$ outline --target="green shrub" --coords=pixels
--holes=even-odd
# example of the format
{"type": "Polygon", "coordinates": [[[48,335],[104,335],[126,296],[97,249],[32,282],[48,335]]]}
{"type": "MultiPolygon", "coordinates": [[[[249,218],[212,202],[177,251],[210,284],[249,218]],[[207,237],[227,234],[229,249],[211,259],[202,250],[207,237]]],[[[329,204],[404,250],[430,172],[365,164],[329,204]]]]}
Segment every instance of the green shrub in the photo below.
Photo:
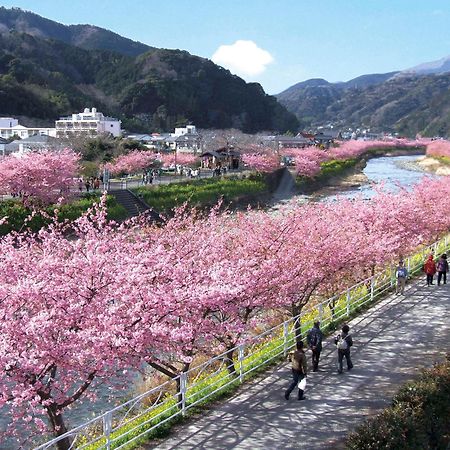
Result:
{"type": "Polygon", "coordinates": [[[393,399],[392,406],[377,416],[368,420],[347,438],[347,449],[387,450],[406,449],[446,449],[450,444],[450,360],[447,361],[423,372],[418,380],[408,383],[401,388],[393,399]]]}
{"type": "MultiPolygon", "coordinates": [[[[34,231],[38,230],[50,222],[48,219],[39,214],[35,215],[26,224],[25,222],[30,215],[32,211],[17,200],[7,200],[0,203],[0,218],[7,216],[8,221],[0,226],[0,235],[4,235],[12,231],[19,231],[28,228],[34,231]]],[[[91,207],[94,203],[99,201],[100,197],[95,194],[85,194],[81,199],[59,206],[51,205],[45,208],[46,213],[53,217],[55,208],[59,209],[58,218],[61,221],[66,220],[73,221],[79,217],[91,207]]],[[[114,197],[108,195],[107,200],[108,218],[115,220],[121,220],[127,217],[126,210],[120,205],[116,201],[114,197]]]]}

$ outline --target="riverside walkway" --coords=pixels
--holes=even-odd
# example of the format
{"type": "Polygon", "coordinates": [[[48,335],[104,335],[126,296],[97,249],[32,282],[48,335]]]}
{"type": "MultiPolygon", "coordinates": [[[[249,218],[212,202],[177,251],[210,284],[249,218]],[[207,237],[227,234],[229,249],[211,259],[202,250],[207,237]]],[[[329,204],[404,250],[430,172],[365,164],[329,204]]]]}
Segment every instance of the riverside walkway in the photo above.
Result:
{"type": "MultiPolygon", "coordinates": [[[[296,401],[296,389],[288,402],[282,396],[291,378],[289,363],[285,363],[246,383],[230,398],[211,407],[209,411],[173,428],[168,438],[141,446],[140,449],[203,449],[214,450],[237,449],[242,450],[271,449],[343,449],[345,436],[367,417],[389,405],[393,396],[401,384],[413,378],[421,367],[429,367],[436,361],[441,361],[450,349],[450,323],[448,316],[450,305],[450,284],[426,287],[424,279],[409,283],[404,296],[390,295],[365,313],[349,322],[354,341],[352,349],[353,370],[340,375],[337,372],[336,350],[331,337],[326,338],[318,372],[309,374],[305,401],[296,401]]],[[[310,367],[310,352],[307,352],[308,362],[310,367]]]]}

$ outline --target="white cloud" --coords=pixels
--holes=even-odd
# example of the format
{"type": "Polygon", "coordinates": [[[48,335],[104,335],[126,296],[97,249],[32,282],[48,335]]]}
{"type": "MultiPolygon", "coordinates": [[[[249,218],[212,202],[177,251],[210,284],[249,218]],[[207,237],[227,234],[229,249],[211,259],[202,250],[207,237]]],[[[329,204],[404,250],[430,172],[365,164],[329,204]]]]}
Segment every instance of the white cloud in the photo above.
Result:
{"type": "Polygon", "coordinates": [[[269,52],[258,47],[253,41],[245,40],[237,40],[233,45],[221,45],[216,51],[211,58],[213,62],[230,70],[231,72],[243,77],[250,76],[250,77],[258,75],[264,72],[268,64],[272,63],[274,60],[272,56],[269,52]]]}

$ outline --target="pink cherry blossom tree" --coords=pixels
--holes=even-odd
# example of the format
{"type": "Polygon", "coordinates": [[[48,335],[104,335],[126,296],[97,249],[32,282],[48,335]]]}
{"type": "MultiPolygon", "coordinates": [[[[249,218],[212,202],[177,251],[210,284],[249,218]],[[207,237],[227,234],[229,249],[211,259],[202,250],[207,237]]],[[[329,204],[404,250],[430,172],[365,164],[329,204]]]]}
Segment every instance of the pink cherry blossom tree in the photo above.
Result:
{"type": "Polygon", "coordinates": [[[275,170],[280,167],[280,162],[278,156],[274,154],[264,153],[247,153],[242,155],[242,161],[244,165],[249,167],[259,172],[266,173],[271,172],[275,170]]]}
{"type": "Polygon", "coordinates": [[[49,204],[63,197],[70,197],[70,190],[74,184],[74,180],[79,171],[79,164],[80,155],[68,149],[60,151],[48,150],[35,151],[19,155],[10,155],[0,160],[0,193],[5,194],[11,194],[18,195],[25,204],[37,203],[49,204]]]}
{"type": "MultiPolygon", "coordinates": [[[[12,418],[10,430],[29,429],[33,424],[42,433],[48,429],[43,419],[47,417],[51,432],[57,437],[67,432],[64,411],[85,396],[93,396],[92,386],[99,382],[107,381],[122,369],[140,367],[141,361],[129,353],[129,347],[144,346],[159,353],[164,350],[164,343],[172,335],[157,322],[166,313],[164,297],[157,298],[148,287],[152,276],[141,263],[137,256],[141,251],[141,241],[136,239],[136,232],[115,229],[105,223],[105,209],[90,212],[70,226],[53,225],[37,234],[11,234],[1,239],[0,244],[0,337],[0,406],[7,404],[12,418]],[[141,328],[140,321],[144,321],[149,328],[141,328]],[[68,230],[72,239],[67,239],[68,230]]],[[[65,438],[57,447],[61,449],[68,449],[71,443],[65,438]]]]}
{"type": "Polygon", "coordinates": [[[123,173],[130,174],[140,172],[148,168],[153,164],[156,159],[157,155],[151,151],[135,150],[127,154],[118,156],[113,162],[104,164],[104,167],[109,170],[111,174],[116,175],[123,173]]]}
{"type": "Polygon", "coordinates": [[[192,154],[184,153],[170,153],[168,154],[162,154],[158,155],[158,159],[163,162],[163,167],[169,167],[176,164],[186,166],[191,166],[198,165],[200,161],[198,157],[192,154]]]}
{"type": "Polygon", "coordinates": [[[426,154],[429,156],[434,156],[441,157],[450,158],[450,142],[446,140],[435,140],[427,144],[426,154]]]}

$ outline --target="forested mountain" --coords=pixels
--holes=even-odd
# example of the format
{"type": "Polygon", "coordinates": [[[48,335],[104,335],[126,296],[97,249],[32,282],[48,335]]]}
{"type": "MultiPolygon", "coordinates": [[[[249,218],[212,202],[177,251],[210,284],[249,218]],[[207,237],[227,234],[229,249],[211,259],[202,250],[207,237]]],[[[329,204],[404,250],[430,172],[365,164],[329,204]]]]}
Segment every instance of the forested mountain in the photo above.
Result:
{"type": "Polygon", "coordinates": [[[79,37],[84,34],[71,33],[75,29],[48,20],[29,12],[0,8],[0,115],[24,116],[52,121],[60,116],[79,111],[86,107],[95,106],[104,113],[120,117],[128,130],[147,132],[161,130],[170,130],[175,126],[191,122],[202,128],[239,128],[246,132],[254,132],[262,130],[297,131],[298,122],[295,116],[278,103],[275,97],[267,95],[258,83],[248,83],[208,60],[192,55],[185,51],[158,49],[128,40],[106,30],[96,29],[97,38],[79,37]],[[139,52],[144,46],[145,53],[139,52]],[[112,46],[115,51],[108,50],[112,46]]]}
{"type": "Polygon", "coordinates": [[[297,116],[304,128],[332,123],[338,127],[366,127],[376,131],[386,131],[397,132],[412,137],[419,133],[428,136],[450,136],[450,74],[441,69],[441,73],[425,75],[408,71],[369,75],[362,76],[344,83],[330,83],[325,80],[314,79],[299,83],[277,95],[278,100],[297,116]]]}
{"type": "Polygon", "coordinates": [[[62,41],[68,44],[87,49],[111,50],[125,55],[136,56],[149,50],[151,47],[144,44],[121,36],[108,30],[92,25],[71,25],[67,26],[42,17],[34,13],[17,8],[8,9],[0,6],[0,33],[4,33],[13,30],[20,33],[25,33],[39,38],[54,39],[62,41]]]}

